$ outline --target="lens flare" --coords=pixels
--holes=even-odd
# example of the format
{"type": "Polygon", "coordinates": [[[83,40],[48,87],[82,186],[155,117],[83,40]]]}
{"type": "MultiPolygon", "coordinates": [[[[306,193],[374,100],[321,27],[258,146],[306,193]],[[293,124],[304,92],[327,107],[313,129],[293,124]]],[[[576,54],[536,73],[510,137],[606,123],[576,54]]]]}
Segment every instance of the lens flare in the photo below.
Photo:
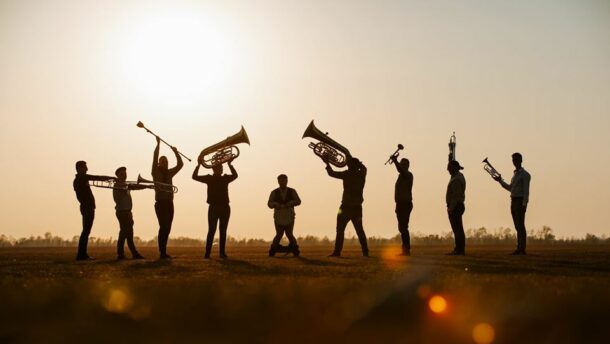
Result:
{"type": "Polygon", "coordinates": [[[495,338],[495,332],[493,327],[487,323],[480,323],[474,327],[472,334],[475,343],[480,344],[489,344],[493,342],[495,338]]]}
{"type": "Polygon", "coordinates": [[[437,314],[440,314],[445,312],[447,308],[447,303],[446,299],[439,295],[434,295],[436,296],[431,297],[428,303],[429,307],[431,311],[437,314]]]}
{"type": "Polygon", "coordinates": [[[124,290],[118,289],[112,289],[108,294],[104,304],[105,309],[110,312],[117,313],[125,313],[130,309],[132,305],[132,301],[129,296],[124,290]]]}

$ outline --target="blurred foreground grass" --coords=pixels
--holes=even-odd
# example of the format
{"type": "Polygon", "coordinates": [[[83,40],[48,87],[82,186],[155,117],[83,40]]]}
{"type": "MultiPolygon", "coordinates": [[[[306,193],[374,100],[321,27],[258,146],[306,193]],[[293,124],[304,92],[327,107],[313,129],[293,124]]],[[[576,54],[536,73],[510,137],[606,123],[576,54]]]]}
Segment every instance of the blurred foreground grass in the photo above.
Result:
{"type": "Polygon", "coordinates": [[[303,248],[302,258],[266,256],[267,247],[228,248],[229,260],[203,260],[202,248],[172,248],[173,261],[157,261],[155,249],[143,248],[141,252],[150,259],[139,261],[116,261],[113,248],[98,248],[90,251],[98,260],[91,262],[74,262],[74,248],[0,248],[0,342],[95,342],[122,342],[291,343],[333,342],[374,343],[606,343],[610,312],[610,246],[561,245],[530,247],[528,257],[507,256],[513,247],[499,246],[469,247],[467,257],[444,257],[450,247],[414,246],[412,258],[397,257],[398,247],[373,248],[371,258],[360,257],[358,247],[347,247],[342,258],[328,258],[331,248],[303,248]]]}

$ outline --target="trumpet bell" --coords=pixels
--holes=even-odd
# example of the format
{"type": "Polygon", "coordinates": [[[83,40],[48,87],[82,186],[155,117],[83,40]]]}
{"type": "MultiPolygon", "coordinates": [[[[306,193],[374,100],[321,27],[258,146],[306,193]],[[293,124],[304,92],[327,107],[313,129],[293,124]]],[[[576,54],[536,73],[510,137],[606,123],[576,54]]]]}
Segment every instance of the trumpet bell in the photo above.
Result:
{"type": "Polygon", "coordinates": [[[154,183],[153,181],[145,179],[139,174],[137,179],[137,183],[139,184],[146,183],[144,184],[148,183],[152,183],[150,184],[154,183]]]}

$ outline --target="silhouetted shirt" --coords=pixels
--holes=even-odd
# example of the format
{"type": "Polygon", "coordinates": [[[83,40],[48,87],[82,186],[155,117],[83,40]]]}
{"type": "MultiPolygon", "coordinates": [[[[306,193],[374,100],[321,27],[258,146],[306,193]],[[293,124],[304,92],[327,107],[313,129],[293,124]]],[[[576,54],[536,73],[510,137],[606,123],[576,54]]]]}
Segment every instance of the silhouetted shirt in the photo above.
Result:
{"type": "Polygon", "coordinates": [[[113,198],[115,202],[115,209],[117,212],[126,211],[132,211],[132,199],[130,194],[130,190],[129,190],[124,182],[117,182],[114,187],[124,187],[124,189],[119,189],[117,188],[113,189],[113,198]]]}
{"type": "Polygon", "coordinates": [[[367,170],[365,166],[361,164],[361,167],[357,169],[341,171],[334,171],[331,167],[327,167],[327,171],[329,176],[343,180],[343,186],[342,205],[360,205],[364,202],[363,195],[363,191],[365,184],[367,170]]]}
{"type": "Polygon", "coordinates": [[[531,178],[530,174],[529,174],[525,169],[521,168],[515,171],[510,184],[508,184],[502,180],[500,181],[502,186],[507,190],[511,192],[511,198],[523,198],[523,204],[526,205],[529,200],[529,190],[531,178]]]}
{"type": "Polygon", "coordinates": [[[457,172],[455,175],[451,176],[450,180],[448,184],[446,195],[446,199],[447,207],[452,210],[460,203],[465,203],[465,196],[466,182],[464,176],[461,172],[457,172]]]}
{"type": "Polygon", "coordinates": [[[207,203],[211,205],[218,205],[229,204],[228,184],[237,179],[237,174],[233,166],[229,165],[232,174],[228,175],[223,175],[217,176],[213,175],[195,176],[194,175],[193,179],[207,184],[207,203]]]}
{"type": "Polygon", "coordinates": [[[405,169],[399,164],[395,163],[396,167],[399,172],[399,175],[396,181],[395,186],[395,202],[408,202],[412,201],[412,196],[413,176],[411,172],[405,169]]]}
{"type": "Polygon", "coordinates": [[[96,208],[95,199],[91,190],[89,183],[89,181],[95,180],[100,181],[108,180],[110,177],[103,176],[99,176],[84,174],[76,174],[73,183],[73,187],[77,198],[81,206],[83,207],[95,209],[96,208]]]}
{"type": "MultiPolygon", "coordinates": [[[[158,166],[159,150],[159,146],[157,146],[154,152],[153,163],[151,172],[153,179],[153,181],[168,184],[173,184],[172,178],[180,171],[183,166],[183,162],[181,157],[178,153],[174,152],[175,156],[177,160],[177,165],[170,169],[163,169],[158,166]]],[[[173,192],[163,191],[163,187],[155,187],[155,201],[172,201],[174,197],[173,192]]]]}
{"type": "Polygon", "coordinates": [[[301,201],[295,189],[287,187],[283,190],[279,187],[272,191],[269,197],[268,204],[269,208],[274,209],[274,221],[281,225],[287,225],[293,222],[295,218],[294,206],[300,205],[301,201]],[[275,208],[279,205],[283,205],[286,207],[279,208],[275,208]]]}

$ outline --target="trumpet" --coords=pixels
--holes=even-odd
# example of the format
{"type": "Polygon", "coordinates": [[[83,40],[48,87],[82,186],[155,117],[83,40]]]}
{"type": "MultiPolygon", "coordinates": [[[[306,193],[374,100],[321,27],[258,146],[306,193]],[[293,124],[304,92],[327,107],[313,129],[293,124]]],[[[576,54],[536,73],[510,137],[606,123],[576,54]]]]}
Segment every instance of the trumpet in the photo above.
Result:
{"type": "Polygon", "coordinates": [[[166,192],[177,193],[179,189],[175,186],[171,184],[153,181],[142,178],[139,174],[136,183],[138,185],[146,184],[150,184],[149,187],[159,191],[166,192]]]}
{"type": "Polygon", "coordinates": [[[453,134],[450,138],[448,146],[449,146],[449,153],[448,158],[449,162],[457,160],[456,159],[456,139],[455,132],[453,132],[453,134]]]}
{"type": "Polygon", "coordinates": [[[482,162],[486,165],[484,165],[484,170],[490,174],[490,175],[493,179],[497,179],[501,178],[501,174],[494,168],[488,160],[487,156],[482,162]]]}
{"type": "Polygon", "coordinates": [[[328,136],[328,133],[324,133],[315,127],[313,119],[312,120],[301,138],[310,137],[320,141],[317,143],[311,142],[308,146],[318,156],[323,160],[339,168],[346,166],[348,157],[351,157],[349,150],[338,143],[328,136]]]}
{"type": "MultiPolygon", "coordinates": [[[[159,138],[160,140],[161,141],[170,147],[173,148],[173,147],[164,140],[147,128],[144,125],[140,120],[137,124],[137,127],[145,129],[147,132],[159,138]]],[[[184,155],[183,153],[179,152],[177,153],[179,154],[190,162],[191,162],[191,159],[184,155]]]]}
{"type": "Polygon", "coordinates": [[[399,155],[399,151],[404,149],[404,146],[402,144],[398,144],[397,149],[386,162],[385,165],[393,163],[392,158],[395,157],[397,158],[399,155]]]}
{"type": "Polygon", "coordinates": [[[243,126],[239,132],[226,138],[226,139],[206,148],[201,152],[199,156],[202,160],[202,165],[207,168],[212,168],[237,158],[240,154],[240,151],[236,144],[243,143],[250,144],[248,136],[243,126]],[[207,155],[213,155],[207,159],[207,155]]]}

